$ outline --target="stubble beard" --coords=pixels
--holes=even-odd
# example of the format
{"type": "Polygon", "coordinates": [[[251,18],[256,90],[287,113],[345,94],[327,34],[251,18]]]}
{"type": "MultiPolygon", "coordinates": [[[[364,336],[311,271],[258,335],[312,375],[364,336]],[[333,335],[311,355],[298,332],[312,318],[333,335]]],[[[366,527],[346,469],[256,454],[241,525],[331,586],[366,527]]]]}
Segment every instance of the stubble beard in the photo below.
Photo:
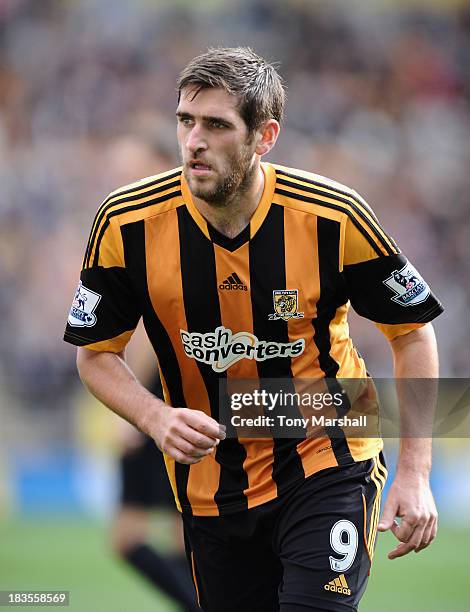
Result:
{"type": "Polygon", "coordinates": [[[255,165],[250,163],[252,158],[252,154],[247,146],[238,155],[234,155],[228,162],[230,172],[219,180],[212,188],[196,185],[192,181],[190,174],[185,166],[184,172],[188,185],[193,196],[205,201],[208,204],[216,208],[223,208],[228,206],[235,198],[240,196],[247,192],[254,181],[255,173],[255,165]]]}

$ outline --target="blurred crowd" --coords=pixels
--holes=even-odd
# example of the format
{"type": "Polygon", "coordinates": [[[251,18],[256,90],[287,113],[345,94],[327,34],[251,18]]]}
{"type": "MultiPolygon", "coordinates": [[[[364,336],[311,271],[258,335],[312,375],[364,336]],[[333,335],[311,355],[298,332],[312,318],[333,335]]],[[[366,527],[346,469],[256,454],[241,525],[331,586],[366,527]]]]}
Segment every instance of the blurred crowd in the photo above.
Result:
{"type": "MultiPolygon", "coordinates": [[[[0,380],[5,388],[36,406],[65,403],[76,380],[73,349],[61,340],[93,215],[107,193],[118,186],[178,165],[174,116],[176,75],[190,58],[211,46],[247,45],[278,63],[289,93],[284,131],[270,160],[330,176],[355,188],[367,199],[401,247],[427,279],[446,306],[446,313],[436,321],[443,376],[470,377],[470,320],[467,314],[470,292],[468,265],[470,258],[470,9],[419,8],[378,2],[239,0],[224,4],[133,0],[16,0],[0,1],[0,380]]],[[[391,361],[383,339],[373,325],[353,319],[354,336],[374,375],[391,374],[391,361]]]]}

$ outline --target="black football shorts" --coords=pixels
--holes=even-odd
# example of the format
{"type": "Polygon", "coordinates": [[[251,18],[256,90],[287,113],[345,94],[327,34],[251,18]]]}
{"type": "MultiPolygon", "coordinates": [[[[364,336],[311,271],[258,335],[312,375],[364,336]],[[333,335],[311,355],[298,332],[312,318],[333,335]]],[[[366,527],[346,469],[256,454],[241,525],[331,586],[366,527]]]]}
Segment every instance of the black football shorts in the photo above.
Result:
{"type": "Polygon", "coordinates": [[[200,605],[205,612],[305,612],[309,610],[343,612],[355,611],[366,587],[374,549],[380,508],[380,497],[386,477],[383,455],[376,458],[339,467],[326,469],[305,479],[301,484],[276,499],[249,510],[221,517],[183,516],[187,556],[192,568],[200,605]]]}

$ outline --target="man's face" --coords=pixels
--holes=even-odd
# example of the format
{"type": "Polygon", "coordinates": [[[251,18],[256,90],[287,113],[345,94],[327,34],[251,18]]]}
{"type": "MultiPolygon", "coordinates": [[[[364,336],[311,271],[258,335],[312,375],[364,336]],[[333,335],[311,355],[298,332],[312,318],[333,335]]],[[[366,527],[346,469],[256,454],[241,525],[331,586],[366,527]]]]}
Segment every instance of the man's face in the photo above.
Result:
{"type": "Polygon", "coordinates": [[[194,97],[195,89],[186,87],[181,93],[180,101],[176,112],[177,118],[177,134],[183,166],[183,172],[192,194],[214,206],[221,207],[228,203],[234,194],[245,190],[252,182],[255,170],[254,159],[255,144],[254,139],[249,137],[247,128],[237,109],[237,98],[218,88],[203,89],[194,97]]]}

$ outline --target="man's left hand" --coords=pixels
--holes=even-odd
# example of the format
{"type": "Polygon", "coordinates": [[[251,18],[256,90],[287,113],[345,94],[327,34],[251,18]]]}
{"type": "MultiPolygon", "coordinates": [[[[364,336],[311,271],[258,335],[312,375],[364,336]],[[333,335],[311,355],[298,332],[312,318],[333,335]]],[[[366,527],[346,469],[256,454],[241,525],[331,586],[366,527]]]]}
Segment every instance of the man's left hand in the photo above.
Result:
{"type": "Polygon", "coordinates": [[[414,474],[397,475],[391,486],[385,503],[382,517],[378,525],[378,531],[385,531],[390,529],[400,542],[395,549],[388,554],[389,560],[404,556],[413,550],[419,552],[428,546],[436,538],[437,528],[437,511],[428,479],[414,474]],[[400,524],[395,521],[396,517],[402,518],[400,524]]]}

